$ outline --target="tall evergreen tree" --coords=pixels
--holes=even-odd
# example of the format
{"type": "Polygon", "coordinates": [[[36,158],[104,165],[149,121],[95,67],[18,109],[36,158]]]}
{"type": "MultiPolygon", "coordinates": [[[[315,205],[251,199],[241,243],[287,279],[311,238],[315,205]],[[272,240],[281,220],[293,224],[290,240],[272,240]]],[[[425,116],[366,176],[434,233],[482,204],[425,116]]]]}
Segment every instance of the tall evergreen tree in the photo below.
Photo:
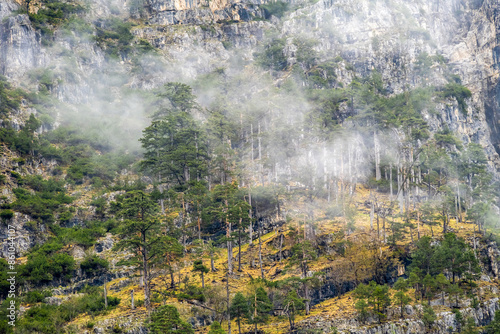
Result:
{"type": "Polygon", "coordinates": [[[262,324],[266,323],[269,317],[269,314],[272,309],[272,304],[270,300],[266,291],[262,287],[258,287],[248,298],[249,299],[250,309],[248,321],[250,324],[254,324],[255,334],[257,334],[258,330],[258,324],[262,324]]]}
{"type": "Polygon", "coordinates": [[[125,194],[124,198],[119,204],[119,215],[123,220],[120,230],[120,236],[121,240],[116,244],[116,249],[127,249],[137,254],[137,259],[142,265],[142,269],[144,285],[145,303],[148,313],[151,311],[150,296],[150,263],[161,254],[161,249],[162,237],[160,231],[162,225],[157,215],[158,208],[156,203],[150,197],[150,196],[142,191],[132,191],[125,194]]]}
{"type": "Polygon", "coordinates": [[[240,291],[234,297],[232,301],[230,309],[231,315],[231,317],[237,321],[238,325],[238,330],[239,334],[241,334],[241,320],[245,318],[249,318],[249,310],[250,310],[248,301],[243,295],[240,291]]]}
{"type": "Polygon", "coordinates": [[[190,324],[181,319],[178,310],[173,306],[169,305],[159,306],[151,316],[148,326],[152,334],[194,334],[194,330],[190,324]]]}

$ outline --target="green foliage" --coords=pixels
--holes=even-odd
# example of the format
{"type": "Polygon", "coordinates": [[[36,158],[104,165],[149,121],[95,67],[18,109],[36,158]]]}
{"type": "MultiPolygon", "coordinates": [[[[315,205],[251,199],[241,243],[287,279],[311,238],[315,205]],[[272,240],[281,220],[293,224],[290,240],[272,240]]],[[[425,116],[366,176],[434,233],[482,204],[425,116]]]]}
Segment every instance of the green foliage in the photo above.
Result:
{"type": "Polygon", "coordinates": [[[500,310],[496,310],[494,318],[486,328],[486,333],[489,334],[493,334],[500,333],[500,310]]]}
{"type": "Polygon", "coordinates": [[[394,295],[394,304],[399,306],[400,308],[401,313],[400,315],[402,319],[403,317],[403,313],[404,307],[410,303],[411,299],[406,293],[408,289],[408,281],[402,278],[399,278],[394,285],[394,289],[398,290],[397,291],[394,295]]]}
{"type": "Polygon", "coordinates": [[[132,23],[123,21],[117,18],[112,18],[100,21],[100,28],[98,28],[96,38],[97,44],[105,50],[107,54],[115,58],[126,58],[129,52],[132,50],[131,43],[134,37],[130,30],[132,26],[132,23]]]}
{"type": "Polygon", "coordinates": [[[75,268],[75,261],[73,257],[61,251],[64,246],[56,241],[50,241],[35,249],[29,254],[27,263],[19,268],[23,279],[34,284],[45,284],[53,282],[51,281],[67,282],[73,275],[75,268]]]}
{"type": "Polygon", "coordinates": [[[479,273],[480,271],[479,263],[470,247],[465,243],[463,239],[459,238],[453,233],[446,233],[441,245],[437,250],[436,256],[441,259],[445,269],[452,273],[452,280],[455,284],[455,278],[460,276],[467,272],[475,275],[479,273]]]}
{"type": "Polygon", "coordinates": [[[379,318],[379,322],[386,318],[386,314],[385,314],[387,307],[391,305],[391,301],[389,293],[389,287],[386,285],[379,285],[374,281],[370,281],[369,285],[361,284],[354,290],[353,295],[357,300],[356,304],[361,317],[364,318],[367,312],[366,305],[371,306],[371,312],[379,318]],[[359,301],[364,299],[365,303],[359,301]]]}
{"type": "Polygon", "coordinates": [[[19,109],[22,97],[25,97],[22,91],[17,89],[13,89],[11,85],[8,82],[6,77],[0,75],[0,117],[2,118],[8,115],[12,112],[19,109]]]}
{"type": "Polygon", "coordinates": [[[94,245],[97,238],[104,236],[105,232],[107,232],[105,227],[95,223],[87,223],[87,227],[72,227],[66,228],[55,225],[50,225],[51,232],[54,233],[57,238],[61,243],[65,245],[72,244],[78,245],[86,248],[90,247],[94,245]]]}
{"type": "Polygon", "coordinates": [[[287,294],[283,302],[285,312],[288,316],[290,325],[291,332],[294,328],[295,317],[297,313],[301,310],[305,309],[305,304],[303,300],[298,295],[296,290],[292,288],[287,294]]]}
{"type": "Polygon", "coordinates": [[[26,302],[31,304],[36,303],[43,302],[45,298],[50,296],[52,295],[50,291],[49,290],[41,291],[34,290],[32,291],[28,291],[25,296],[25,300],[26,302]]]}
{"type": "MultiPolygon", "coordinates": [[[[307,71],[305,74],[309,82],[311,88],[332,88],[337,83],[335,70],[337,69],[338,65],[334,62],[328,62],[324,63],[321,63],[307,71]]],[[[310,94],[321,94],[322,90],[313,90],[310,94]]],[[[342,95],[346,95],[344,91],[341,91],[342,95]]]]}
{"type": "Polygon", "coordinates": [[[355,304],[355,308],[358,313],[359,319],[363,322],[366,320],[370,313],[369,312],[369,306],[365,299],[361,298],[363,299],[358,299],[355,304]]]}
{"type": "Polygon", "coordinates": [[[261,6],[265,13],[265,15],[267,19],[271,18],[271,16],[275,16],[279,18],[280,18],[284,15],[290,5],[286,2],[281,1],[277,1],[275,2],[270,2],[261,6]]]}
{"type": "Polygon", "coordinates": [[[206,141],[199,125],[188,111],[196,106],[190,87],[182,84],[172,83],[166,85],[159,95],[168,99],[169,105],[165,107],[160,107],[154,116],[154,120],[151,125],[144,130],[144,136],[140,140],[145,151],[144,158],[141,164],[143,169],[150,172],[156,177],[160,175],[167,181],[175,183],[179,187],[175,190],[184,191],[189,185],[190,180],[202,177],[206,174],[208,157],[206,141]]]}
{"type": "Polygon", "coordinates": [[[470,317],[468,317],[462,330],[461,333],[466,334],[478,334],[480,333],[476,325],[474,318],[470,317]]]}
{"type": "Polygon", "coordinates": [[[8,295],[10,287],[10,282],[6,280],[9,278],[9,275],[6,273],[10,271],[9,269],[9,265],[5,259],[1,258],[0,261],[0,298],[2,299],[6,299],[8,295]]]}
{"type": "Polygon", "coordinates": [[[240,329],[240,324],[242,319],[250,317],[249,316],[249,310],[250,312],[249,304],[247,300],[243,295],[241,292],[238,292],[231,301],[230,312],[232,318],[237,320],[237,322],[240,329]]]}
{"type": "Polygon", "coordinates": [[[257,329],[258,324],[262,324],[266,323],[269,317],[269,314],[272,309],[272,304],[270,300],[266,291],[262,287],[258,287],[253,293],[249,295],[248,299],[250,306],[250,311],[248,314],[248,323],[254,324],[257,329]]]}
{"type": "Polygon", "coordinates": [[[457,149],[461,149],[462,147],[460,140],[458,139],[454,136],[452,131],[447,128],[444,129],[439,131],[434,134],[434,138],[436,142],[436,144],[440,147],[456,147],[457,149]]]}
{"type": "Polygon", "coordinates": [[[437,320],[437,317],[432,307],[428,305],[424,304],[423,306],[422,304],[423,309],[422,320],[427,328],[430,329],[432,329],[431,328],[436,320],[437,320]]]}
{"type": "Polygon", "coordinates": [[[287,66],[287,59],[284,53],[285,42],[286,43],[285,39],[280,39],[276,38],[268,44],[264,46],[264,50],[261,52],[256,54],[256,60],[259,65],[268,70],[281,71],[285,70],[287,66]]]}
{"type": "MultiPolygon", "coordinates": [[[[301,65],[304,70],[308,70],[315,65],[318,57],[317,52],[312,48],[317,44],[316,40],[309,39],[302,37],[298,37],[300,38],[295,38],[293,42],[297,49],[296,48],[295,56],[297,63],[301,65]]],[[[324,63],[323,67],[326,67],[324,63]]]]}
{"type": "Polygon", "coordinates": [[[460,110],[464,115],[467,115],[467,105],[465,100],[471,97],[472,95],[471,91],[467,88],[458,83],[454,82],[450,82],[445,86],[441,92],[441,94],[444,98],[448,98],[452,97],[456,99],[460,110]]]}
{"type": "MultiPolygon", "coordinates": [[[[16,329],[23,333],[41,333],[54,334],[63,333],[67,322],[70,322],[80,314],[86,313],[95,316],[105,311],[105,304],[103,295],[95,291],[80,297],[72,298],[59,306],[53,305],[42,304],[38,306],[31,307],[16,324],[16,329]]],[[[108,295],[108,309],[114,308],[119,304],[120,299],[108,295]]]]}
{"type": "Polygon", "coordinates": [[[34,27],[41,31],[43,38],[42,43],[46,45],[51,44],[54,30],[62,24],[68,21],[71,16],[75,14],[83,13],[84,9],[81,5],[74,1],[63,2],[56,0],[41,0],[41,6],[36,13],[29,12],[29,17],[34,27]]]}
{"type": "Polygon", "coordinates": [[[33,114],[31,114],[29,119],[26,123],[24,127],[19,131],[14,130],[10,125],[8,121],[4,122],[4,126],[0,128],[0,141],[5,143],[10,149],[19,153],[24,156],[38,152],[39,147],[39,143],[37,139],[34,135],[34,132],[40,127],[41,123],[37,120],[33,114]]]}
{"type": "Polygon", "coordinates": [[[169,305],[164,305],[155,310],[155,312],[151,315],[150,320],[147,326],[151,331],[152,334],[193,334],[194,332],[190,324],[181,319],[177,309],[173,306],[169,305]]]}
{"type": "Polygon", "coordinates": [[[131,28],[135,25],[129,21],[124,21],[118,18],[109,18],[104,20],[99,20],[97,26],[97,33],[95,38],[98,45],[110,56],[114,58],[127,59],[131,54],[140,55],[156,50],[147,40],[142,39],[138,39],[136,43],[132,43],[134,40],[134,36],[131,32],[131,28]]]}
{"type": "Polygon", "coordinates": [[[14,218],[14,211],[13,211],[9,209],[4,209],[6,210],[0,210],[0,219],[5,222],[5,221],[10,220],[13,216],[14,218]]]}
{"type": "Polygon", "coordinates": [[[443,276],[444,271],[451,273],[454,284],[457,277],[467,277],[474,278],[480,272],[479,263],[470,247],[463,240],[452,233],[447,233],[440,244],[431,245],[431,238],[426,236],[422,237],[416,244],[417,248],[412,253],[412,262],[410,266],[411,271],[410,278],[410,283],[419,291],[422,298],[426,296],[429,300],[438,292],[443,293],[442,298],[444,298],[444,290],[459,297],[460,289],[453,284],[451,286],[447,279],[443,276]]]}
{"type": "Polygon", "coordinates": [[[214,321],[210,326],[210,328],[208,334],[225,334],[226,332],[222,329],[221,325],[218,321],[214,321]]]}
{"type": "Polygon", "coordinates": [[[109,266],[108,260],[99,258],[97,255],[91,255],[93,256],[88,256],[81,262],[80,266],[82,270],[82,272],[88,275],[92,275],[106,270],[109,266]]]}
{"type": "Polygon", "coordinates": [[[73,199],[65,194],[65,190],[63,186],[64,182],[53,179],[44,180],[41,176],[25,177],[24,183],[35,191],[35,195],[25,189],[19,188],[12,189],[16,196],[16,200],[13,204],[13,209],[20,212],[27,214],[38,220],[46,222],[52,222],[54,219],[54,213],[59,211],[66,204],[72,203],[73,199]]]}

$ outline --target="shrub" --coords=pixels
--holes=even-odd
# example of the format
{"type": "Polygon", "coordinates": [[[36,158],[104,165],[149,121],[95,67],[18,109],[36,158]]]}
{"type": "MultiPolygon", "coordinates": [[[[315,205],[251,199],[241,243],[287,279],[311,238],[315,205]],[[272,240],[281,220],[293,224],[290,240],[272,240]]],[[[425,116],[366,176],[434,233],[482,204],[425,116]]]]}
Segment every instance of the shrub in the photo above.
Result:
{"type": "Polygon", "coordinates": [[[107,260],[99,258],[99,257],[95,255],[91,255],[93,256],[86,257],[82,263],[80,265],[82,271],[88,275],[92,275],[96,273],[104,270],[108,268],[109,264],[107,260]]]}
{"type": "Polygon", "coordinates": [[[467,105],[465,100],[471,97],[472,95],[471,91],[467,88],[456,82],[451,82],[446,85],[441,92],[442,96],[446,98],[453,97],[455,98],[458,104],[460,110],[465,116],[467,113],[467,105]]]}
{"type": "Polygon", "coordinates": [[[10,220],[14,215],[14,211],[10,210],[11,209],[7,209],[5,210],[1,210],[0,213],[0,217],[3,221],[10,220]]]}
{"type": "Polygon", "coordinates": [[[281,1],[278,1],[274,2],[270,2],[264,5],[261,5],[261,7],[264,11],[266,18],[268,19],[272,16],[277,16],[275,17],[281,18],[288,9],[289,5],[288,3],[281,1]]]}
{"type": "Polygon", "coordinates": [[[50,296],[52,295],[50,291],[41,291],[33,290],[35,291],[30,291],[26,293],[25,298],[26,302],[29,303],[36,303],[43,302],[45,298],[50,296]]]}
{"type": "Polygon", "coordinates": [[[280,71],[285,70],[287,66],[287,59],[284,53],[285,39],[274,39],[273,41],[266,45],[261,53],[256,53],[257,63],[265,69],[280,71]]]}
{"type": "MultiPolygon", "coordinates": [[[[101,21],[100,26],[97,30],[96,40],[98,45],[103,48],[108,55],[116,58],[120,57],[125,58],[132,49],[130,44],[134,38],[130,30],[133,24],[114,18],[101,21]]],[[[149,46],[144,43],[138,45],[147,52],[148,47],[149,46]]]]}
{"type": "Polygon", "coordinates": [[[69,254],[58,252],[63,248],[62,244],[54,240],[52,240],[39,247],[34,249],[32,253],[28,255],[28,260],[26,264],[20,267],[19,271],[20,271],[23,278],[36,284],[44,284],[52,282],[54,280],[58,280],[61,282],[68,281],[72,276],[75,266],[75,261],[69,254]]]}

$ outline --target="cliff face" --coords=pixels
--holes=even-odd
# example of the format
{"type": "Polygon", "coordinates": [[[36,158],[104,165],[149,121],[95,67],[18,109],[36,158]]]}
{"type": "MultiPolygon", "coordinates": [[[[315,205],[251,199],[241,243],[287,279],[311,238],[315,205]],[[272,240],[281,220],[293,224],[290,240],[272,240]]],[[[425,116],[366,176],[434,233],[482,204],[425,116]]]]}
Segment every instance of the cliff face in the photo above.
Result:
{"type": "Polygon", "coordinates": [[[11,16],[12,11],[19,9],[18,5],[10,1],[0,3],[0,73],[5,76],[18,78],[32,68],[42,65],[43,61],[43,57],[41,45],[40,34],[34,30],[27,15],[19,15],[11,16]]]}
{"type": "MultiPolygon", "coordinates": [[[[464,112],[453,97],[437,101],[434,108],[422,112],[431,132],[448,128],[465,143],[479,142],[488,155],[491,170],[498,176],[500,165],[500,3],[496,0],[343,0],[289,1],[289,12],[280,18],[271,15],[265,6],[271,4],[261,0],[234,1],[230,0],[162,0],[109,1],[92,0],[83,20],[92,27],[87,35],[56,30],[51,45],[43,45],[41,32],[33,27],[27,14],[18,14],[20,6],[12,0],[0,1],[0,74],[8,77],[14,85],[26,87],[37,85],[30,80],[37,70],[48,69],[55,74],[49,91],[62,104],[54,109],[54,127],[65,117],[90,116],[82,119],[80,124],[113,124],[126,132],[131,141],[137,141],[147,121],[143,97],[129,95],[129,88],[148,92],[170,81],[186,82],[220,69],[228,69],[228,75],[253,82],[254,86],[248,88],[248,96],[252,99],[251,93],[282,85],[293,73],[285,71],[274,75],[272,84],[252,81],[259,73],[251,65],[256,63],[254,52],[277,37],[284,40],[284,52],[288,66],[298,63],[299,54],[296,39],[310,41],[321,62],[336,61],[334,88],[347,87],[356,76],[364,77],[376,70],[382,77],[384,89],[390,94],[399,94],[417,87],[444,86],[453,74],[473,93],[464,112]],[[107,49],[96,42],[98,29],[106,29],[105,19],[111,16],[134,21],[132,47],[146,42],[156,50],[153,54],[142,55],[135,58],[122,54],[110,58],[107,49]],[[423,76],[421,63],[423,54],[436,57],[423,76]]],[[[337,322],[319,317],[302,324],[308,327],[325,329],[332,327],[358,334],[426,332],[420,319],[359,329],[363,325],[354,320],[337,322]]],[[[33,224],[27,216],[16,214],[11,220],[20,233],[19,249],[22,254],[35,244],[45,242],[45,226],[33,224]]],[[[474,318],[479,325],[488,324],[498,307],[496,298],[477,309],[466,308],[466,315],[474,318]]],[[[437,325],[441,334],[456,326],[452,313],[442,314],[437,325]]],[[[12,123],[18,128],[26,117],[15,115],[12,123]]],[[[490,270],[498,277],[498,263],[492,260],[490,270]]],[[[43,174],[42,170],[35,165],[26,174],[43,174]]],[[[334,289],[325,285],[327,297],[335,295],[334,289]]],[[[14,170],[14,166],[6,165],[7,158],[2,157],[2,167],[14,170]]],[[[340,107],[340,112],[349,113],[345,102],[340,107]]],[[[6,238],[6,228],[1,227],[0,238],[6,238]]],[[[247,94],[241,92],[235,99],[245,99],[247,94]]],[[[10,189],[3,189],[3,195],[12,196],[10,189]]],[[[287,100],[282,103],[298,108],[287,100]]],[[[407,309],[409,315],[419,310],[407,309]]],[[[6,255],[4,244],[0,254],[6,255]]],[[[497,249],[488,252],[498,255],[497,249]]]]}
{"type": "MultiPolygon", "coordinates": [[[[487,152],[494,170],[498,167],[500,144],[498,71],[500,59],[500,44],[498,37],[500,27],[499,4],[495,0],[473,1],[450,0],[438,1],[354,1],[346,0],[291,3],[293,10],[280,20],[275,17],[262,21],[266,16],[261,2],[219,1],[178,1],[148,0],[146,1],[114,2],[112,6],[124,16],[142,17],[145,22],[131,29],[136,36],[165,52],[152,63],[143,62],[141,73],[131,73],[131,64],[127,61],[111,66],[91,39],[71,44],[66,36],[56,33],[56,44],[72,53],[76,66],[72,67],[71,80],[63,77],[63,83],[57,87],[57,96],[64,101],[88,103],[87,97],[94,91],[106,89],[91,75],[105,71],[125,76],[125,83],[135,87],[150,89],[180,76],[187,79],[230,65],[235,55],[240,53],[249,63],[253,61],[252,53],[259,43],[266,40],[266,31],[287,38],[286,54],[291,65],[295,62],[296,50],[292,44],[295,35],[316,40],[314,48],[324,61],[340,55],[346,62],[336,70],[337,81],[345,86],[350,83],[354,75],[365,75],[375,69],[379,71],[389,92],[398,93],[419,85],[443,85],[446,81],[443,69],[435,64],[423,83],[418,66],[418,58],[424,51],[429,55],[439,54],[449,61],[448,66],[473,93],[465,116],[453,100],[439,105],[435,113],[433,109],[426,115],[431,131],[447,126],[466,143],[472,141],[481,143],[487,152]],[[161,71],[155,71],[154,66],[161,66],[161,71]],[[346,68],[347,63],[354,65],[346,68]]],[[[26,15],[12,13],[20,7],[11,0],[0,4],[0,55],[1,63],[0,73],[20,82],[26,72],[35,67],[60,68],[59,48],[42,46],[39,32],[33,29],[26,15]]],[[[110,11],[103,2],[95,1],[86,19],[90,21],[107,16],[110,11]]]]}
{"type": "MultiPolygon", "coordinates": [[[[460,327],[456,320],[455,314],[451,312],[443,312],[437,314],[438,319],[434,324],[431,331],[420,319],[410,319],[422,312],[421,307],[415,307],[407,306],[405,312],[409,319],[377,325],[375,320],[368,324],[363,324],[355,319],[339,319],[335,321],[328,319],[324,319],[319,316],[303,322],[302,324],[310,328],[322,329],[327,328],[336,328],[340,333],[361,334],[400,334],[423,333],[445,333],[459,331],[460,327]]],[[[465,319],[472,318],[478,326],[485,326],[494,318],[495,312],[499,308],[498,303],[498,298],[493,298],[477,308],[465,307],[461,310],[462,315],[465,319]]]]}

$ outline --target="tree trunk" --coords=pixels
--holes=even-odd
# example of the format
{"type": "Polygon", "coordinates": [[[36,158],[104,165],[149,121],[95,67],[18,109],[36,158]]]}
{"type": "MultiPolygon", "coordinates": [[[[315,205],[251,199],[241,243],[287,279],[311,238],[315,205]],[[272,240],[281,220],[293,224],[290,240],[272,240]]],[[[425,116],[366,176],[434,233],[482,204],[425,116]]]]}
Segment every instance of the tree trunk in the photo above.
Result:
{"type": "Polygon", "coordinates": [[[261,249],[262,249],[261,233],[260,222],[259,224],[258,232],[259,242],[259,262],[261,274],[262,279],[265,280],[264,272],[263,270],[262,253],[261,249]]]}
{"type": "Polygon", "coordinates": [[[226,224],[226,228],[227,248],[227,254],[228,270],[229,274],[233,274],[232,257],[232,253],[231,232],[231,224],[228,220],[227,214],[228,208],[228,202],[226,198],[225,203],[226,224]]]}
{"type": "Polygon", "coordinates": [[[380,161],[380,149],[378,140],[377,133],[375,130],[373,135],[374,137],[374,147],[375,153],[374,151],[375,157],[375,169],[376,179],[378,182],[381,178],[380,161]]]}
{"type": "Polygon", "coordinates": [[[373,227],[374,213],[374,203],[373,196],[370,190],[370,230],[373,231],[373,227]]]}
{"type": "Polygon", "coordinates": [[[105,309],[109,308],[108,307],[107,291],[107,280],[105,277],[104,286],[104,295],[105,305],[105,309]]]}
{"type": "Polygon", "coordinates": [[[257,304],[256,293],[255,291],[254,298],[254,318],[253,318],[255,325],[255,330],[254,334],[257,334],[258,330],[257,329],[257,320],[256,322],[257,316],[257,304]]]}
{"type": "Polygon", "coordinates": [[[144,284],[145,304],[148,314],[149,315],[151,311],[150,296],[149,275],[148,263],[147,262],[148,254],[146,246],[146,234],[142,232],[142,240],[143,244],[142,248],[143,262],[143,274],[144,284]]]}
{"type": "Polygon", "coordinates": [[[226,274],[226,283],[227,301],[227,312],[228,330],[228,334],[231,334],[231,324],[230,305],[230,299],[229,280],[229,269],[226,274]]]}
{"type": "Polygon", "coordinates": [[[386,220],[385,213],[383,217],[382,216],[383,229],[383,233],[384,243],[387,243],[386,230],[386,220]]]}
{"type": "Polygon", "coordinates": [[[132,288],[131,293],[131,308],[132,310],[135,309],[134,300],[134,292],[132,288]]]}
{"type": "Polygon", "coordinates": [[[279,253],[279,261],[281,262],[283,257],[282,254],[283,238],[283,234],[281,230],[280,231],[280,236],[279,253]]]}
{"type": "Polygon", "coordinates": [[[202,286],[203,290],[205,288],[204,273],[205,272],[201,271],[202,286]]]}
{"type": "Polygon", "coordinates": [[[174,272],[172,267],[169,263],[170,274],[171,278],[171,288],[174,289],[175,287],[175,283],[174,272]]]}
{"type": "Polygon", "coordinates": [[[249,188],[248,193],[249,197],[248,198],[248,202],[250,207],[249,210],[249,221],[250,219],[249,228],[249,244],[252,245],[253,241],[253,228],[252,209],[252,201],[250,185],[249,183],[249,188]]]}
{"type": "Polygon", "coordinates": [[[390,193],[390,199],[391,203],[393,199],[393,186],[392,169],[393,169],[392,166],[392,161],[390,164],[389,177],[390,193]]]}
{"type": "Polygon", "coordinates": [[[307,283],[305,285],[305,309],[306,315],[309,315],[310,311],[310,306],[309,293],[309,289],[307,283]]]}
{"type": "Polygon", "coordinates": [[[242,271],[241,264],[241,228],[242,220],[241,217],[239,221],[238,234],[238,272],[240,272],[242,271]]]}

